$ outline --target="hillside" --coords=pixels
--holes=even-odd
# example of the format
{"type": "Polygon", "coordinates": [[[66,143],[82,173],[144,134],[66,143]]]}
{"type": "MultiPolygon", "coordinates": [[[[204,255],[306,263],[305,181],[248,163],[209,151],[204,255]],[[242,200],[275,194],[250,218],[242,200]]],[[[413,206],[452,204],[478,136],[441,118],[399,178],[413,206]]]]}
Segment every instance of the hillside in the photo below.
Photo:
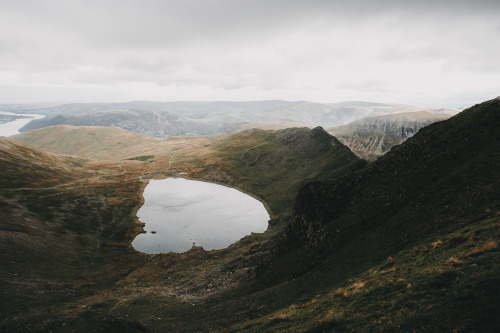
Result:
{"type": "Polygon", "coordinates": [[[57,126],[30,131],[9,138],[57,154],[68,154],[95,159],[134,160],[144,160],[148,166],[143,172],[143,176],[165,172],[172,175],[182,172],[193,178],[202,178],[242,188],[263,199],[277,213],[289,210],[300,185],[305,182],[315,179],[323,179],[341,174],[344,169],[360,161],[350,150],[320,128],[312,129],[298,128],[275,131],[257,130],[247,130],[239,133],[214,136],[155,138],[124,131],[118,128],[57,126]],[[207,174],[207,167],[214,171],[207,174]]]}
{"type": "Polygon", "coordinates": [[[27,179],[30,184],[8,185],[16,178],[4,179],[1,192],[3,217],[0,224],[3,239],[1,260],[4,270],[0,285],[4,294],[17,301],[0,304],[5,319],[0,323],[2,330],[33,330],[62,329],[62,324],[82,330],[105,326],[111,329],[124,328],[142,330],[144,326],[109,314],[108,302],[113,305],[123,292],[139,296],[137,286],[138,280],[156,279],[174,298],[173,306],[183,308],[184,297],[202,299],[230,292],[249,279],[260,257],[267,249],[258,245],[285,227],[278,218],[274,220],[266,234],[254,235],[226,250],[214,253],[196,250],[180,255],[153,256],[136,253],[129,244],[141,228],[134,215],[140,205],[145,179],[175,176],[184,171],[191,178],[208,180],[237,187],[265,199],[271,213],[276,216],[289,211],[302,179],[317,177],[324,164],[317,163],[321,158],[331,167],[330,176],[338,175],[358,161],[357,157],[321,129],[299,129],[274,132],[258,130],[219,137],[194,137],[161,139],[145,137],[116,128],[78,127],[59,126],[26,133],[19,136],[74,156],[58,156],[4,139],[1,147],[4,158],[0,162],[7,174],[29,175],[44,160],[44,168],[27,179]],[[283,195],[274,199],[272,182],[262,182],[263,175],[278,175],[285,168],[292,178],[282,184],[283,195]],[[157,275],[172,274],[181,276],[194,273],[199,277],[189,282],[182,278],[167,281],[157,275]],[[58,170],[58,178],[34,188],[34,182],[43,180],[53,170],[58,170]],[[248,175],[247,157],[252,156],[254,175],[248,175]],[[250,137],[253,144],[233,149],[250,137]],[[107,309],[96,313],[92,308],[98,303],[107,309]],[[106,160],[83,159],[75,156],[101,157],[106,160]],[[213,292],[206,296],[205,286],[212,284],[213,292]],[[267,149],[256,153],[253,143],[267,149]],[[278,158],[284,153],[290,155],[285,161],[278,158]],[[158,265],[168,268],[164,271],[154,269],[158,265]],[[11,288],[23,285],[30,288],[11,288]],[[141,155],[135,156],[141,146],[141,155]],[[238,263],[244,256],[247,261],[238,263]]]}
{"type": "MultiPolygon", "coordinates": [[[[322,128],[301,128],[276,131],[248,130],[237,134],[194,138],[144,139],[145,148],[139,156],[132,141],[142,139],[116,129],[107,129],[114,142],[129,137],[132,154],[124,150],[105,161],[66,156],[58,156],[3,139],[1,167],[5,170],[28,170],[47,158],[45,170],[70,170],[46,185],[36,186],[38,175],[22,186],[0,186],[2,205],[0,255],[0,287],[6,296],[0,304],[0,331],[51,331],[208,332],[453,331],[496,332],[500,327],[500,261],[499,252],[500,208],[499,185],[500,98],[474,106],[447,120],[431,124],[368,166],[322,128]],[[197,247],[184,254],[145,255],[131,250],[130,241],[141,229],[135,217],[146,179],[174,176],[186,171],[188,177],[238,187],[264,200],[274,215],[267,233],[250,235],[227,249],[207,252],[197,247]],[[164,149],[167,142],[168,154],[148,154],[160,146],[164,149]]],[[[69,150],[73,131],[80,140],[92,141],[92,129],[53,127],[55,133],[65,133],[60,139],[69,150]]],[[[112,144],[103,148],[78,148],[89,157],[114,148],[112,144]]],[[[73,155],[80,154],[75,140],[73,155]]]]}
{"type": "Polygon", "coordinates": [[[426,111],[438,114],[454,114],[456,110],[425,108],[412,106],[363,102],[345,102],[329,104],[298,101],[292,102],[276,100],[278,101],[235,102],[163,102],[141,101],[122,103],[67,104],[55,106],[29,109],[21,109],[25,112],[47,115],[44,119],[34,120],[22,128],[20,132],[56,125],[91,126],[114,126],[130,131],[150,136],[161,137],[184,135],[204,135],[238,131],[242,129],[260,128],[267,129],[280,129],[284,126],[305,127],[329,127],[341,125],[368,116],[406,112],[426,111]]]}
{"type": "Polygon", "coordinates": [[[147,110],[110,110],[100,112],[76,115],[68,115],[62,114],[52,115],[42,119],[34,120],[22,128],[21,132],[34,129],[57,125],[90,126],[113,126],[121,128],[125,130],[155,137],[166,137],[172,135],[186,135],[193,134],[202,135],[219,133],[224,131],[228,127],[234,125],[230,118],[220,122],[216,119],[203,120],[199,119],[186,118],[170,112],[163,112],[147,110]]]}
{"type": "Polygon", "coordinates": [[[106,159],[119,160],[141,155],[146,150],[151,146],[160,146],[165,139],[150,137],[126,131],[116,127],[84,126],[79,127],[64,125],[59,125],[52,127],[45,127],[9,137],[9,139],[57,154],[70,155],[76,155],[96,159],[106,159]]]}
{"type": "MultiPolygon", "coordinates": [[[[270,327],[282,331],[306,330],[365,331],[380,329],[384,331],[467,331],[495,332],[500,326],[499,307],[500,301],[500,258],[499,254],[500,208],[499,178],[500,156],[498,149],[500,142],[500,98],[473,107],[448,120],[430,125],[364,169],[349,173],[336,181],[314,182],[302,188],[297,199],[293,218],[274,253],[262,268],[262,274],[254,286],[259,291],[262,285],[283,301],[265,316],[234,326],[233,330],[252,331],[270,331],[270,327]]],[[[271,302],[269,298],[261,297],[262,301],[271,302]]]]}
{"type": "Polygon", "coordinates": [[[329,133],[335,136],[361,158],[371,161],[384,154],[394,146],[400,144],[413,135],[418,132],[418,130],[435,122],[445,120],[451,117],[451,115],[445,114],[437,114],[421,111],[423,112],[411,112],[372,117],[367,117],[348,124],[327,129],[329,133]]]}

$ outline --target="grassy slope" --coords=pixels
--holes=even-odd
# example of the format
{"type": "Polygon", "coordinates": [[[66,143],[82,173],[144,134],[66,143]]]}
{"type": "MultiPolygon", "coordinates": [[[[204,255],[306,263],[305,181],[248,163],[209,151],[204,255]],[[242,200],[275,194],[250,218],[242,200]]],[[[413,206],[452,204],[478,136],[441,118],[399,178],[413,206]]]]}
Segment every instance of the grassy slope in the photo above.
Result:
{"type": "MultiPolygon", "coordinates": [[[[184,255],[143,256],[127,252],[126,248],[109,250],[113,237],[119,245],[126,235],[83,232],[85,242],[59,241],[70,263],[66,279],[56,270],[44,284],[27,277],[2,276],[9,298],[21,298],[19,306],[29,309],[22,314],[3,303],[2,313],[10,314],[0,327],[12,330],[35,328],[63,331],[89,331],[98,329],[140,331],[146,327],[153,331],[309,331],[444,331],[498,331],[499,277],[498,241],[499,237],[498,191],[499,101],[494,100],[470,109],[446,122],[432,125],[363,170],[354,171],[336,181],[317,181],[303,187],[297,198],[293,218],[283,234],[261,242],[259,236],[248,237],[226,250],[207,253],[196,249],[184,255]],[[28,282],[37,287],[27,294],[14,291],[28,282]],[[107,249],[88,246],[95,239],[108,244],[107,249]],[[77,267],[84,272],[76,280],[77,267]],[[43,308],[48,303],[55,306],[51,309],[43,308]],[[69,244],[79,244],[72,250],[69,244]]],[[[69,219],[44,219],[42,206],[28,213],[35,221],[85,221],[87,209],[101,209],[112,214],[106,221],[117,221],[130,216],[137,204],[140,185],[136,177],[147,169],[155,176],[169,175],[185,169],[190,176],[223,182],[259,192],[262,197],[274,190],[277,183],[283,184],[282,192],[296,188],[303,181],[294,177],[336,177],[339,160],[324,162],[339,147],[321,131],[252,131],[204,141],[200,147],[182,139],[172,140],[168,147],[174,157],[172,170],[166,168],[168,160],[129,161],[139,167],[124,174],[117,164],[87,164],[88,170],[100,174],[94,181],[74,189],[79,203],[93,203],[69,219]]],[[[17,273],[30,270],[34,276],[47,274],[42,258],[20,255],[19,245],[9,248],[2,264],[17,256],[25,262],[17,273]]],[[[65,195],[73,189],[69,187],[59,193],[51,212],[75,213],[66,203],[65,195]]],[[[8,209],[25,207],[19,200],[30,193],[6,198],[8,209]]],[[[289,199],[270,199],[276,207],[289,199]]],[[[59,249],[51,242],[48,247],[48,255],[59,249]]],[[[12,263],[3,272],[12,274],[16,266],[12,263]]],[[[354,163],[343,148],[348,166],[354,163]]],[[[108,231],[121,230],[121,223],[108,231]]],[[[58,227],[71,235],[71,229],[58,227]]],[[[44,236],[35,230],[33,235],[44,236]]]]}
{"type": "Polygon", "coordinates": [[[271,310],[265,315],[234,326],[230,331],[365,331],[379,330],[386,331],[497,331],[500,326],[498,314],[500,301],[500,258],[498,254],[500,217],[499,177],[500,157],[497,149],[500,145],[500,100],[496,99],[476,106],[447,121],[429,126],[367,168],[347,175],[338,181],[316,182],[303,188],[297,200],[295,215],[277,256],[269,263],[254,287],[264,296],[258,300],[271,310]]]}
{"type": "Polygon", "coordinates": [[[50,152],[58,154],[75,155],[96,159],[124,159],[130,157],[141,156],[143,151],[150,145],[158,145],[165,141],[164,139],[149,137],[126,131],[116,127],[77,127],[65,125],[58,125],[60,126],[47,127],[12,136],[10,139],[50,152]]]}
{"type": "Polygon", "coordinates": [[[275,131],[260,130],[256,129],[242,132],[220,141],[216,145],[217,155],[220,159],[218,163],[228,172],[233,180],[234,185],[243,187],[245,183],[249,192],[259,196],[270,206],[272,215],[277,216],[290,213],[298,189],[305,183],[310,181],[336,177],[344,172],[346,168],[353,167],[361,161],[353,153],[335,138],[327,134],[323,129],[318,127],[312,130],[305,128],[298,128],[275,131]]]}
{"type": "Polygon", "coordinates": [[[190,137],[152,138],[110,127],[86,127],[56,126],[27,132],[11,137],[14,140],[58,154],[70,154],[98,159],[127,159],[144,160],[149,163],[153,162],[148,171],[152,174],[144,177],[158,177],[173,176],[180,172],[186,172],[188,177],[204,179],[238,187],[264,200],[268,205],[273,216],[289,213],[298,189],[305,182],[316,179],[334,178],[359,159],[338,141],[319,128],[314,130],[299,128],[278,131],[248,130],[237,134],[199,137],[190,137]]]}
{"type": "Polygon", "coordinates": [[[46,330],[50,324],[74,312],[69,305],[75,300],[112,284],[141,260],[141,256],[132,254],[123,244],[113,249],[113,244],[127,238],[135,220],[130,214],[141,200],[139,192],[145,185],[135,179],[121,177],[121,170],[114,164],[97,163],[79,158],[55,155],[4,139],[0,139],[0,162],[3,174],[0,195],[0,260],[2,267],[0,274],[0,287],[3,300],[0,304],[0,331],[29,331],[46,330]]]}
{"type": "MultiPolygon", "coordinates": [[[[22,191],[15,183],[10,190],[1,190],[2,201],[7,208],[0,227],[10,240],[2,244],[4,271],[2,291],[18,301],[14,304],[1,303],[5,319],[0,325],[4,329],[17,330],[23,327],[31,330],[64,329],[90,330],[102,327],[115,328],[123,326],[141,330],[134,322],[139,321],[150,328],[186,330],[215,326],[228,310],[222,305],[214,318],[203,316],[187,325],[183,324],[199,306],[209,315],[208,304],[217,304],[225,294],[232,293],[250,280],[263,255],[268,252],[271,243],[265,240],[283,226],[276,226],[266,234],[256,234],[246,238],[229,249],[212,253],[196,251],[181,255],[151,256],[134,253],[128,244],[135,230],[134,213],[140,203],[140,195],[144,182],[138,178],[161,178],[185,172],[192,178],[208,180],[242,188],[262,198],[275,189],[275,184],[264,179],[272,176],[279,179],[285,169],[288,174],[280,189],[284,194],[275,200],[269,196],[269,205],[272,211],[291,211],[285,204],[292,202],[300,183],[307,177],[311,179],[337,175],[358,161],[357,157],[322,130],[260,131],[213,137],[158,139],[142,137],[112,128],[74,128],[60,126],[27,133],[17,137],[58,152],[104,158],[109,161],[84,160],[76,157],[51,155],[23,145],[10,143],[25,150],[2,161],[5,171],[27,176],[37,161],[33,156],[43,155],[46,169],[32,178],[33,183],[51,170],[64,168],[66,161],[80,161],[80,165],[67,165],[68,179],[60,172],[61,178],[33,189],[31,185],[22,191]],[[158,322],[155,315],[172,318],[167,322],[158,322]],[[32,275],[15,278],[13,273],[28,272],[32,275]],[[10,288],[27,283],[33,288],[10,288]],[[254,145],[263,148],[261,152],[253,150],[254,145]],[[249,156],[256,162],[247,166],[249,156]],[[168,296],[155,296],[158,290],[168,296]],[[326,168],[330,170],[326,175],[319,172],[326,168]],[[43,244],[43,250],[32,245],[43,244]],[[246,173],[257,169],[251,177],[246,173]],[[57,139],[51,138],[51,129],[57,139]],[[177,276],[170,280],[164,276],[177,276]],[[52,304],[50,309],[43,304],[52,304]]],[[[13,150],[7,146],[4,153],[8,155],[13,150]]]]}

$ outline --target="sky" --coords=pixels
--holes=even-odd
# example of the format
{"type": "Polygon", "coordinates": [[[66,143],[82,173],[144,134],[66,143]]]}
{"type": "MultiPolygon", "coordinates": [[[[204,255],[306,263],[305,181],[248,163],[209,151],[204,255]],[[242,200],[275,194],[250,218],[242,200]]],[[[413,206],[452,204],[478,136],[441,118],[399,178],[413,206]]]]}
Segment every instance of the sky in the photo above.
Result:
{"type": "Polygon", "coordinates": [[[31,0],[16,1],[0,0],[0,103],[77,102],[121,102],[133,100],[176,101],[242,101],[279,99],[295,101],[300,100],[329,103],[344,101],[367,101],[457,108],[466,107],[500,95],[500,1],[496,0],[343,1],[329,0],[31,0]]]}

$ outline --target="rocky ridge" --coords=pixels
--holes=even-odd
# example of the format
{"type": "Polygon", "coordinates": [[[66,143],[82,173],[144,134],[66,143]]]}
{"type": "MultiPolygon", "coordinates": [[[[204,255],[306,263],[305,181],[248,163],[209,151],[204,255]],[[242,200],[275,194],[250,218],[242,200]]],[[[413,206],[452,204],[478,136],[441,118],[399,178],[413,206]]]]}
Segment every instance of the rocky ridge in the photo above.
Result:
{"type": "Polygon", "coordinates": [[[420,129],[438,121],[442,121],[451,117],[451,115],[445,114],[435,114],[427,112],[413,112],[409,113],[402,113],[373,117],[369,117],[344,125],[327,129],[329,133],[337,137],[343,143],[359,156],[367,160],[372,161],[384,154],[394,146],[400,144],[417,133],[420,129]]]}

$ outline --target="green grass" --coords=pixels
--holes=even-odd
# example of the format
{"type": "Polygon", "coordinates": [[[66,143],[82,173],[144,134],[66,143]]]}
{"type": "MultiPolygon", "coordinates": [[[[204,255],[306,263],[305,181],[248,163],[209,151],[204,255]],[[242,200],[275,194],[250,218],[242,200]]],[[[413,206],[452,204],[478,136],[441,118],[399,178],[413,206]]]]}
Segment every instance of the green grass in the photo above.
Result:
{"type": "Polygon", "coordinates": [[[356,156],[334,138],[322,130],[296,129],[277,131],[251,130],[236,134],[220,142],[217,147],[219,151],[222,166],[232,177],[235,185],[246,189],[266,202],[270,208],[272,216],[276,217],[285,214],[289,214],[299,188],[304,184],[312,180],[334,178],[340,175],[359,160],[356,156]]]}

